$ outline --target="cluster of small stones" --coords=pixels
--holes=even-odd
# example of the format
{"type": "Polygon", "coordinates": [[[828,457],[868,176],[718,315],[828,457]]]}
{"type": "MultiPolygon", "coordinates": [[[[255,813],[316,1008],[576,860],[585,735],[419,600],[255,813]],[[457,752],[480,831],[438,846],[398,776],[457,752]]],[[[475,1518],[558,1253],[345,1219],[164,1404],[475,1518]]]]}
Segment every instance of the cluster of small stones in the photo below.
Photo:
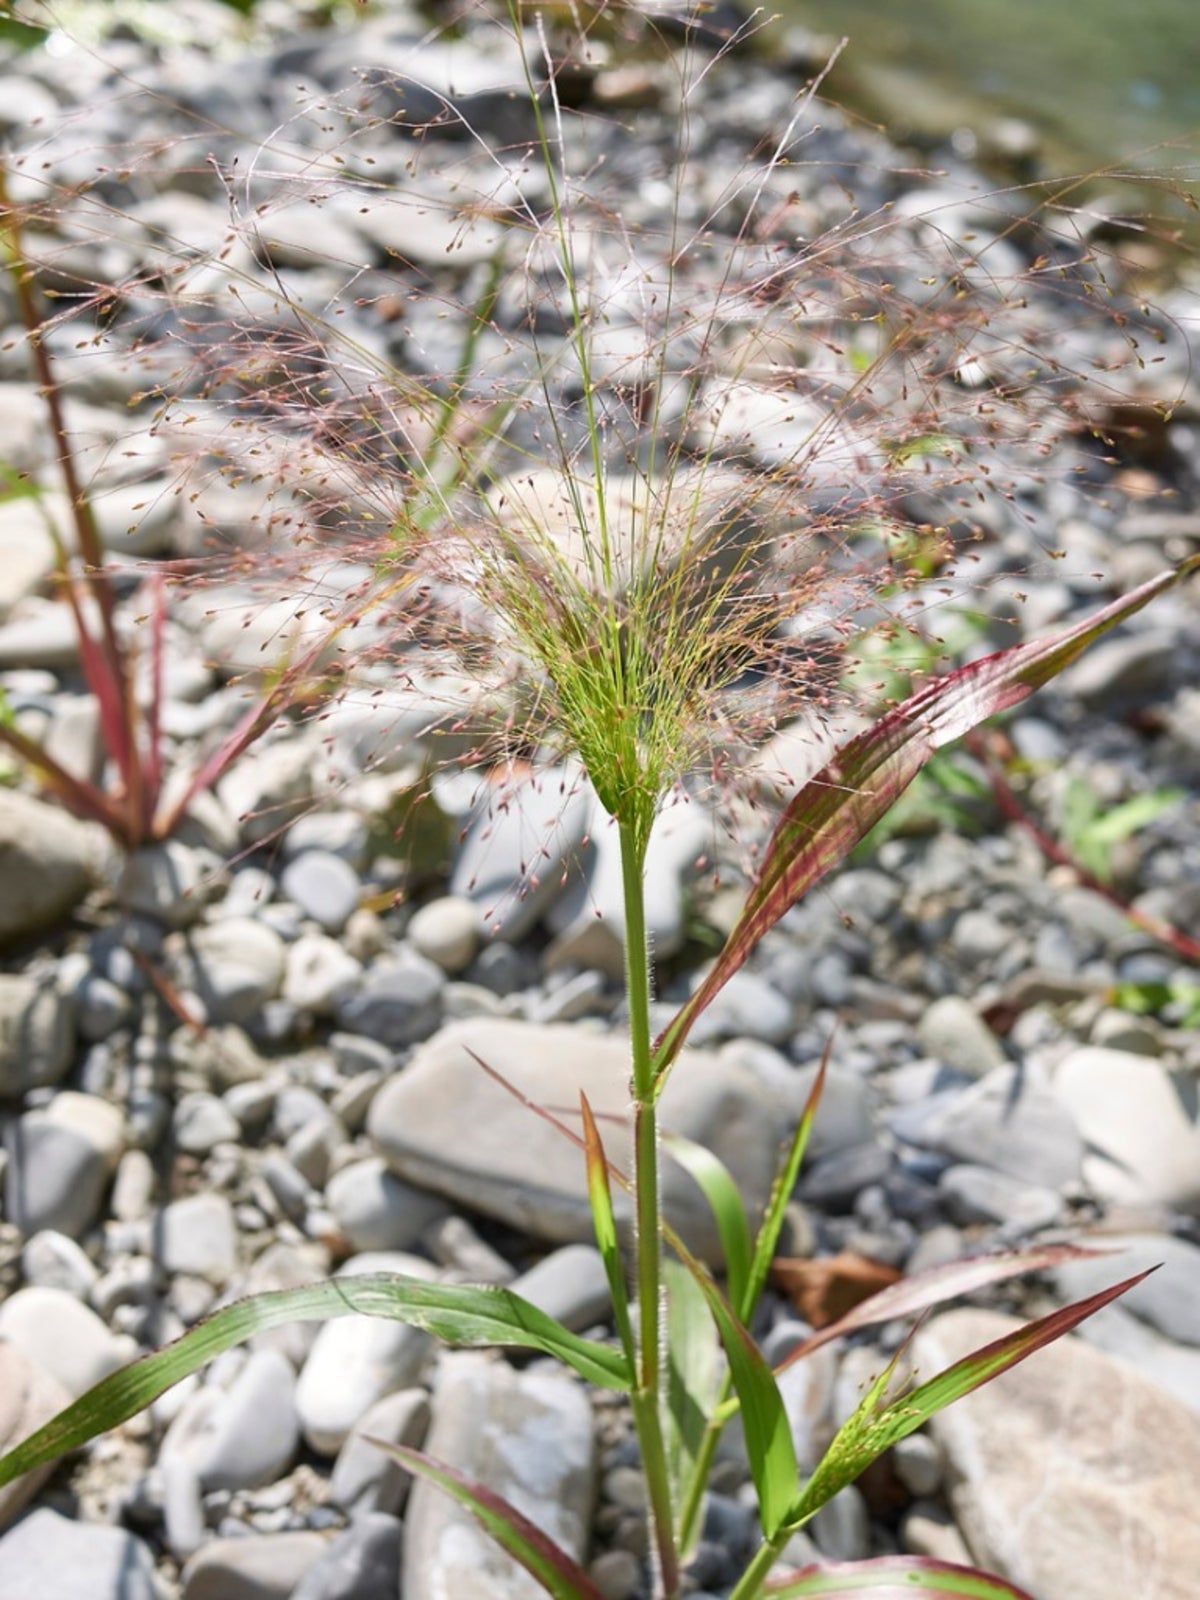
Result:
{"type": "MultiPolygon", "coordinates": [[[[620,913],[613,896],[613,841],[583,776],[567,767],[527,783],[500,809],[447,778],[423,804],[420,855],[397,853],[393,826],[446,709],[413,693],[382,714],[343,705],[327,722],[286,722],[198,804],[178,838],[119,860],[107,841],[24,788],[0,788],[0,1123],[0,1445],[7,1445],[108,1373],[244,1294],[371,1270],[511,1285],[576,1330],[612,1336],[576,1153],[475,1066],[481,1054],[535,1101],[619,1109],[623,1087],[620,913]]],[[[1193,984],[1193,971],[976,798],[970,837],[919,818],[788,916],[700,1022],[664,1107],[667,1123],[722,1154],[755,1202],[833,1034],[826,1101],[788,1221],[791,1256],[853,1254],[907,1274],[984,1249],[1096,1233],[1121,1256],[1068,1266],[1029,1292],[934,1318],[910,1356],[925,1371],[1004,1330],[1006,1310],[1035,1310],[1157,1261],[1164,1267],[1053,1359],[891,1453],[884,1472],[838,1496],[786,1553],[793,1565],[903,1550],[993,1565],[1046,1600],[1144,1593],[1185,1600],[1200,1562],[1186,1486],[1200,1464],[1200,1037],[1177,1012],[1141,1018],[1111,1003],[1118,984],[1193,984]]],[[[523,1600],[537,1591],[448,1504],[409,1479],[365,1437],[424,1445],[507,1495],[587,1564],[608,1600],[649,1594],[644,1486],[624,1413],[543,1362],[442,1351],[413,1329],[355,1317],[258,1336],[53,1473],[0,1494],[0,1592],[9,1600],[523,1600]]],[[[359,58],[468,88],[473,123],[507,138],[515,102],[484,29],[414,54],[424,24],[401,5],[354,35],[287,35],[289,7],[264,4],[249,43],[228,7],[193,0],[170,8],[187,40],[15,56],[0,70],[0,120],[39,131],[64,180],[130,115],[119,87],[134,76],[264,138],[302,78],[329,84],[359,58]]],[[[1057,818],[1070,783],[1084,781],[1109,805],[1200,773],[1196,603],[1180,594],[1104,644],[1007,727],[1043,813],[1057,818]]],[[[1200,545],[1200,513],[1188,510],[1200,446],[1186,411],[1165,430],[1157,472],[1181,493],[1164,513],[1142,465],[1098,512],[1065,483],[1031,489],[1026,511],[1054,527],[1068,557],[1013,627],[1039,631],[1200,545]]],[[[0,504],[0,686],[12,710],[79,771],[101,772],[104,746],[29,500],[0,504]]],[[[163,493],[167,461],[147,437],[126,457],[128,366],[96,349],[67,366],[71,426],[102,455],[100,513],[132,566],[195,548],[194,506],[163,493]]],[[[666,1018],[697,977],[696,928],[728,928],[742,881],[710,813],[695,802],[668,810],[650,848],[648,908],[666,1018]]],[[[170,623],[164,727],[181,763],[239,714],[244,691],[226,681],[273,638],[276,623],[213,591],[170,623]]],[[[1192,797],[1118,851],[1118,879],[1139,908],[1187,930],[1200,920],[1200,807],[1192,797]]],[[[905,1330],[889,1326],[790,1368],[785,1393],[801,1467],[810,1468],[905,1330]]],[[[711,80],[712,182],[719,188],[794,96],[800,69],[732,56],[711,80]]],[[[696,1598],[728,1595],[757,1527],[745,1453],[733,1429],[719,1457],[686,1587],[696,1598]]],[[[0,424],[6,461],[50,480],[34,385],[5,342],[0,424]]],[[[221,197],[195,180],[195,150],[153,204],[161,227],[208,245],[228,226],[221,197]]],[[[663,78],[620,63],[594,73],[594,100],[638,118],[647,147],[667,137],[663,78]]],[[[775,1362],[809,1331],[795,1306],[770,1290],[756,1331],[775,1362]]],[[[716,1258],[699,1195],[675,1173],[666,1202],[699,1249],[716,1258]]],[[[272,247],[295,284],[319,298],[323,268],[281,227],[272,247]]],[[[762,759],[771,781],[796,782],[813,763],[809,745],[785,738],[762,759]]],[[[822,139],[857,168],[867,137],[828,115],[822,139]]],[[[410,217],[405,254],[444,255],[444,229],[410,217]]],[[[95,269],[126,272],[133,244],[115,236],[95,269]]],[[[649,213],[656,198],[630,169],[629,207],[649,213]]],[[[1013,521],[996,561],[1019,559],[1024,522],[1013,521]]],[[[327,218],[363,249],[365,222],[327,218]]],[[[254,508],[230,498],[228,528],[254,508]]]]}

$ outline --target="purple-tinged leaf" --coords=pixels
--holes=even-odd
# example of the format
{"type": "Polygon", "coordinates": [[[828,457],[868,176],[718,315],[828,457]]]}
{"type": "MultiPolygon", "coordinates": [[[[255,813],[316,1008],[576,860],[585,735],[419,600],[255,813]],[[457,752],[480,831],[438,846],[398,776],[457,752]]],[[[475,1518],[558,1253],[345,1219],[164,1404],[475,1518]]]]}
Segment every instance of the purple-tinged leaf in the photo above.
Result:
{"type": "Polygon", "coordinates": [[[131,726],[129,688],[124,672],[123,656],[108,647],[107,640],[99,641],[93,637],[74,580],[67,577],[64,587],[75,625],[83,674],[89,689],[95,698],[106,751],[116,767],[127,795],[138,788],[137,755],[131,726]]]}
{"type": "Polygon", "coordinates": [[[860,1562],[834,1563],[812,1566],[766,1585],[762,1600],[852,1600],[865,1595],[874,1600],[1033,1600],[1026,1590],[977,1569],[919,1556],[894,1556],[860,1562]]]}
{"type": "Polygon", "coordinates": [[[159,571],[151,580],[152,609],[150,618],[151,632],[149,705],[147,714],[146,749],[144,760],[143,829],[149,834],[152,830],[165,774],[162,725],[162,717],[165,689],[165,641],[167,617],[166,584],[163,574],[159,571]]]}
{"type": "Polygon", "coordinates": [[[914,1317],[948,1301],[1024,1274],[1044,1271],[1070,1261],[1100,1257],[1112,1253],[1069,1244],[1052,1244],[1020,1251],[1009,1251],[962,1259],[936,1266],[905,1278],[868,1297],[835,1322],[818,1331],[793,1350],[777,1370],[782,1371],[829,1342],[865,1328],[891,1321],[914,1317]]]}
{"type": "Polygon", "coordinates": [[[1200,566],[1200,554],[1143,585],[1061,633],[1000,651],[931,681],[869,729],[850,739],[789,803],[769,843],[758,880],[712,969],[657,1041],[654,1062],[660,1089],[694,1022],[771,928],[810,890],[843,860],[898,799],[937,750],[966,734],[982,722],[1017,705],[1075,661],[1090,644],[1200,566]]]}
{"type": "Polygon", "coordinates": [[[454,1468],[412,1448],[364,1435],[365,1440],[415,1475],[435,1485],[470,1512],[490,1536],[556,1600],[605,1600],[601,1591],[579,1564],[541,1529],[499,1495],[483,1485],[473,1482],[454,1468]]]}
{"type": "Polygon", "coordinates": [[[188,781],[183,791],[165,814],[156,821],[154,832],[158,838],[169,838],[196,798],[212,789],[230,768],[273,724],[294,698],[301,671],[311,662],[307,656],[304,662],[290,669],[268,693],[252,705],[223,741],[212,751],[188,781]]]}
{"type": "Polygon", "coordinates": [[[71,813],[86,820],[98,822],[117,839],[129,843],[127,820],[122,812],[98,786],[67,771],[36,741],[7,721],[0,721],[0,741],[14,751],[38,776],[44,788],[56,796],[71,813]]]}
{"type": "Polygon", "coordinates": [[[856,1480],[874,1460],[925,1424],[931,1417],[1066,1334],[1149,1276],[1145,1271],[1015,1330],[970,1354],[916,1388],[887,1403],[885,1397],[886,1382],[877,1381],[854,1414],[838,1432],[820,1464],[805,1485],[792,1526],[801,1526],[846,1486],[856,1480]]]}

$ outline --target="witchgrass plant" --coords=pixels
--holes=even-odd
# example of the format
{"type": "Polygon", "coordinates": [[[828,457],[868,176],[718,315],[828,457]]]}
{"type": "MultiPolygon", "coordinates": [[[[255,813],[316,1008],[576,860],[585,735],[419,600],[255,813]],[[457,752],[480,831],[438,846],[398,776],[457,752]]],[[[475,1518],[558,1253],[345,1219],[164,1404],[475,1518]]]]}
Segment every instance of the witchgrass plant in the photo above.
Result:
{"type": "MultiPolygon", "coordinates": [[[[73,621],[84,683],[94,699],[112,782],[96,782],[61,763],[44,742],[24,731],[0,695],[0,740],[36,778],[43,790],[80,818],[100,823],[120,847],[130,851],[171,838],[184,823],[196,799],[210,791],[258,739],[274,726],[297,701],[311,695],[314,668],[325,642],[284,665],[226,736],[191,772],[174,771],[163,726],[166,629],[169,615],[169,590],[165,571],[151,572],[144,586],[146,648],[139,652],[117,622],[121,574],[106,552],[95,509],[64,406],[64,394],[47,336],[54,321],[39,302],[38,269],[26,250],[21,208],[9,198],[4,167],[0,162],[0,260],[11,282],[51,441],[53,461],[61,475],[75,548],[71,548],[49,513],[42,518],[54,550],[54,594],[68,606],[73,621]]],[[[41,487],[13,474],[9,485],[40,509],[41,487]]]]}
{"type": "MultiPolygon", "coordinates": [[[[582,1146],[595,1231],[610,1283],[616,1345],[581,1338],[509,1290],[381,1277],[350,1278],[254,1297],[219,1311],[172,1345],[103,1381],[0,1460],[0,1486],[127,1420],[222,1351],[279,1324],[359,1313],[400,1320],[456,1346],[500,1345],[552,1355],[590,1382],[628,1395],[642,1452],[656,1556],[656,1592],[666,1600],[679,1596],[681,1566],[696,1537],[707,1478],[723,1427],[740,1413],[759,1508],[763,1544],[733,1591],[734,1600],[759,1597],[791,1537],[882,1454],[948,1405],[1060,1337],[1141,1280],[1133,1277],[1027,1325],[897,1396],[890,1393],[896,1361],[878,1377],[808,1480],[801,1479],[780,1388],[750,1332],[818,1108],[823,1074],[787,1148],[769,1202],[754,1230],[728,1172],[709,1153],[670,1142],[712,1204],[726,1251],[723,1288],[661,1216],[658,1102],[671,1071],[688,1069],[682,1047],[697,1018],[777,921],[852,850],[938,749],[995,713],[1016,706],[1101,636],[1200,565],[1198,557],[1048,640],[1010,648],[935,680],[843,747],[789,804],[765,853],[759,879],[709,974],[657,1039],[650,1024],[651,962],[645,931],[643,876],[648,826],[666,797],[636,739],[617,741],[596,793],[612,795],[623,860],[634,1156],[630,1175],[610,1167],[596,1120],[582,1102],[582,1137],[562,1120],[562,1133],[582,1146]],[[614,1181],[635,1196],[634,1268],[630,1284],[611,1199],[614,1181]],[[711,1338],[720,1339],[727,1371],[718,1386],[690,1387],[689,1374],[712,1372],[693,1352],[711,1338]],[[664,1275],[664,1243],[673,1269],[664,1275]]],[[[785,1367],[845,1333],[918,1313],[953,1297],[1080,1253],[1066,1244],[954,1262],[879,1292],[791,1353],[785,1367]]],[[[547,1591],[562,1600],[597,1600],[600,1592],[578,1563],[493,1492],[414,1450],[379,1445],[460,1500],[547,1591]]],[[[927,1558],[908,1557],[796,1573],[769,1592],[785,1597],[846,1596],[899,1586],[915,1596],[953,1595],[962,1600],[1028,1600],[1008,1582],[927,1558]]],[[[614,696],[596,705],[597,716],[622,712],[636,725],[648,712],[614,696]]]]}
{"type": "MultiPolygon", "coordinates": [[[[228,460],[291,459],[316,519],[275,566],[261,550],[248,559],[265,586],[335,557],[359,563],[353,628],[376,629],[363,651],[363,697],[441,661],[487,692],[505,691],[491,750],[534,762],[567,753],[583,771],[620,844],[633,1166],[616,1168],[586,1100],[577,1119],[530,1106],[577,1146],[611,1294],[611,1340],[581,1338],[507,1289],[354,1276],[223,1307],[172,1345],[105,1380],[0,1460],[0,1486],[125,1421],[220,1352],[284,1322],[362,1314],[404,1321],[456,1346],[502,1346],[557,1358],[588,1382],[627,1396],[644,1464],[656,1600],[679,1600],[722,1430],[740,1416],[763,1538],[732,1599],[885,1594],[1027,1600],[1010,1582],[924,1557],[841,1563],[772,1578],[791,1537],[881,1455],[947,1405],[1064,1334],[1138,1281],[1134,1278],[1049,1315],[898,1394],[895,1362],[870,1387],[814,1472],[802,1479],[778,1383],[752,1333],[820,1101],[824,1072],[784,1150],[764,1214],[752,1218],[720,1162],[659,1128],[661,1095],[700,1016],[781,919],[854,851],[940,751],[1036,692],[1101,637],[1200,566],[1196,557],[1058,632],[937,672],[834,746],[782,807],[732,931],[690,997],[656,1032],[645,889],[652,832],[667,805],[701,775],[719,792],[766,735],[804,713],[824,728],[855,705],[848,642],[879,620],[902,641],[906,620],[961,595],[956,548],[982,539],[978,502],[1015,503],[1031,472],[1049,473],[1064,430],[1112,398],[1111,368],[1082,388],[1041,332],[1022,334],[1027,294],[1094,315],[1098,278],[1074,237],[1010,293],[971,244],[901,224],[897,259],[876,254],[895,222],[883,207],[805,241],[790,227],[789,165],[802,159],[811,94],[760,161],[697,211],[687,211],[683,153],[666,230],[625,228],[642,345],[613,359],[604,295],[603,229],[570,165],[581,143],[558,96],[557,32],[511,8],[507,17],[525,79],[533,131],[517,162],[466,128],[505,191],[510,239],[486,265],[461,319],[462,349],[439,383],[402,372],[297,296],[267,259],[266,280],[222,257],[220,304],[186,300],[190,268],[174,290],[202,382],[189,393],[226,407],[228,460]],[[718,1278],[663,1217],[662,1160],[678,1160],[705,1191],[724,1251],[718,1278]],[[632,1237],[617,1228],[613,1187],[633,1197],[632,1237]],[[265,328],[245,311],[251,288],[268,304],[265,328]],[[548,349],[541,329],[557,315],[563,338],[548,349]]],[[[581,1564],[488,1488],[417,1451],[379,1445],[457,1499],[557,1600],[600,1600],[581,1564]]],[[[793,1351],[785,1367],[831,1341],[1078,1254],[1072,1245],[1048,1245],[941,1266],[882,1291],[793,1351]]],[[[662,57],[679,78],[681,122],[713,62],[687,46],[662,57]]],[[[339,179],[359,201],[380,198],[347,137],[339,179]]],[[[260,245],[270,219],[246,178],[243,237],[260,245]]],[[[555,29],[628,21],[628,12],[604,8],[555,29]]],[[[1118,346],[1134,341],[1119,306],[1111,324],[1118,346]]],[[[316,187],[332,182],[323,146],[316,187]]]]}

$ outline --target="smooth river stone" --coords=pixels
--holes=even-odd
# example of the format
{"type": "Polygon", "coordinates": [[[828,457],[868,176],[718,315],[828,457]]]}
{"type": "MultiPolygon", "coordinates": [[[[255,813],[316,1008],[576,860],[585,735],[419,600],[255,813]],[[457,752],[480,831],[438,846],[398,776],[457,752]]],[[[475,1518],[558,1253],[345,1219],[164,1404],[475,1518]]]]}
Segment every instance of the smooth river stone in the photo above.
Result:
{"type": "MultiPolygon", "coordinates": [[[[562,1025],[542,1026],[508,1020],[476,1019],[446,1026],[416,1052],[409,1066],[384,1086],[372,1105],[368,1130],[395,1175],[551,1242],[593,1241],[582,1154],[568,1138],[538,1117],[484,1071],[477,1056],[536,1105],[563,1109],[573,1127],[582,1090],[599,1118],[609,1159],[627,1171],[630,1165],[628,1048],[622,1038],[562,1025]]],[[[750,1068],[696,1050],[678,1059],[661,1104],[661,1126],[711,1148],[731,1170],[753,1216],[765,1201],[791,1111],[750,1068]]],[[[720,1262],[720,1246],[712,1216],[700,1192],[682,1170],[664,1161],[663,1190],[668,1217],[707,1260],[720,1262]]],[[[615,1195],[619,1214],[629,1217],[624,1195],[615,1195]]]]}
{"type": "MultiPolygon", "coordinates": [[[[1117,1596],[1162,1600],[1194,1600],[1200,1563],[1200,1520],[1196,1515],[1196,1485],[1200,1480],[1200,1421],[1136,1372],[1072,1336],[1060,1341],[937,1416],[931,1428],[948,1462],[950,1502],[976,1561],[1044,1600],[1116,1600],[1117,1596]]],[[[939,1316],[916,1336],[913,1355],[918,1370],[930,1376],[1021,1325],[1010,1316],[964,1308],[939,1316]]]]}

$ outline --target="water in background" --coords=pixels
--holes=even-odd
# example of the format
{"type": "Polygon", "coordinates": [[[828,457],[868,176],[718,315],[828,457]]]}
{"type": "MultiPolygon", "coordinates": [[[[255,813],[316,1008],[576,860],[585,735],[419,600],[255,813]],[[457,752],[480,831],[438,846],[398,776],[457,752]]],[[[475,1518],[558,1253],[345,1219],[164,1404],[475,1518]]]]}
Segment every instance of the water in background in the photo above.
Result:
{"type": "Polygon", "coordinates": [[[938,135],[1000,117],[1023,118],[1039,132],[1051,164],[1061,170],[1116,162],[1148,170],[1195,174],[1200,141],[1200,0],[786,0],[787,14],[821,33],[851,40],[830,86],[835,97],[853,98],[882,115],[893,129],[938,135]]]}

